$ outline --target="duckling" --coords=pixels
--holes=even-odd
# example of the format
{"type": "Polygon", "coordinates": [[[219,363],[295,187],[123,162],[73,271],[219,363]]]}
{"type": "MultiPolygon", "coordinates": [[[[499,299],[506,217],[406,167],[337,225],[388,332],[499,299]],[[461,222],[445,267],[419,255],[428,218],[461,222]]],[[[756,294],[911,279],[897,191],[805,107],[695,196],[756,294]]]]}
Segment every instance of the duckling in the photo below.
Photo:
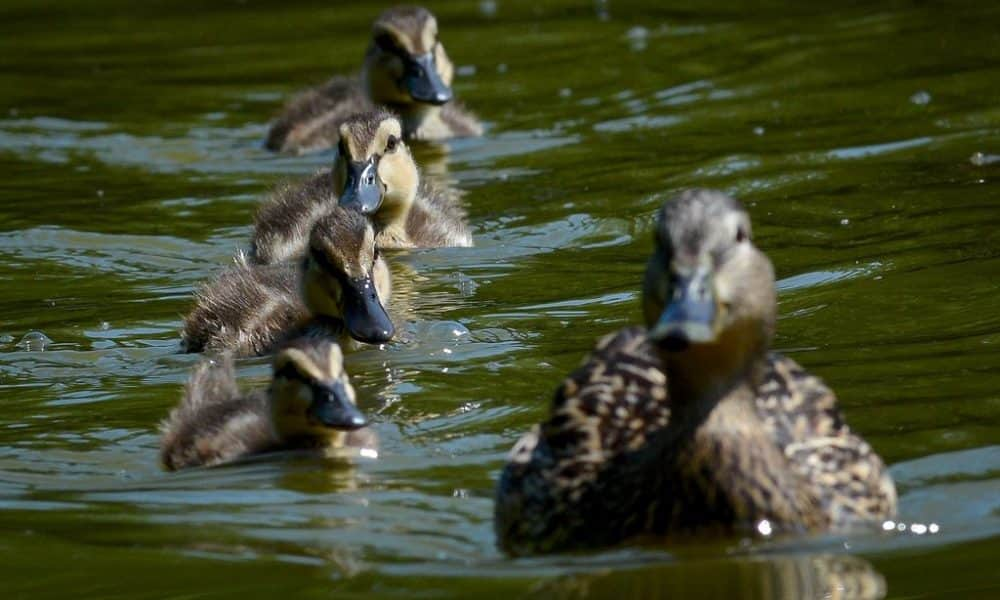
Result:
{"type": "Polygon", "coordinates": [[[288,340],[304,336],[331,336],[347,346],[352,340],[372,344],[386,343],[394,336],[394,327],[383,306],[392,291],[388,267],[374,242],[375,235],[371,223],[357,211],[335,206],[312,227],[307,254],[298,262],[264,266],[249,264],[242,255],[234,268],[227,270],[197,293],[195,307],[185,319],[181,346],[185,352],[230,351],[242,356],[268,354],[279,348],[288,340]]]}
{"type": "Polygon", "coordinates": [[[262,264],[269,264],[300,256],[305,250],[311,225],[337,203],[371,216],[377,231],[376,243],[380,248],[387,249],[455,246],[468,247],[473,243],[466,221],[466,215],[457,198],[424,183],[407,146],[401,139],[401,122],[390,113],[381,109],[351,117],[341,124],[338,155],[331,171],[321,171],[301,184],[281,187],[262,205],[256,217],[251,242],[252,261],[262,264]]]}
{"type": "Polygon", "coordinates": [[[225,355],[216,361],[204,360],[195,367],[180,403],[162,424],[161,461],[168,470],[197,466],[211,466],[230,462],[253,454],[293,448],[336,448],[349,447],[374,448],[375,434],[365,428],[368,421],[356,405],[355,392],[343,367],[343,356],[339,347],[328,340],[303,339],[292,342],[276,356],[273,362],[273,380],[267,389],[242,393],[237,387],[232,356],[225,355]]]}
{"type": "Polygon", "coordinates": [[[499,480],[494,522],[500,547],[514,555],[612,545],[637,536],[669,538],[708,533],[800,532],[837,531],[879,523],[895,515],[896,497],[894,485],[879,455],[845,423],[833,392],[792,360],[770,351],[776,317],[774,274],[770,261],[752,242],[749,216],[737,201],[719,192],[698,190],[685,193],[662,207],[642,292],[646,328],[630,327],[602,339],[596,349],[556,392],[549,419],[518,440],[499,480]]]}
{"type": "Polygon", "coordinates": [[[341,123],[352,114],[371,110],[380,105],[388,107],[402,116],[406,139],[433,140],[482,135],[482,127],[474,116],[453,99],[452,83],[454,68],[438,38],[437,19],[423,7],[394,7],[383,12],[374,22],[371,42],[365,55],[360,78],[335,77],[323,85],[300,93],[287,104],[269,131],[265,145],[268,150],[299,154],[333,147],[337,144],[341,123]]]}

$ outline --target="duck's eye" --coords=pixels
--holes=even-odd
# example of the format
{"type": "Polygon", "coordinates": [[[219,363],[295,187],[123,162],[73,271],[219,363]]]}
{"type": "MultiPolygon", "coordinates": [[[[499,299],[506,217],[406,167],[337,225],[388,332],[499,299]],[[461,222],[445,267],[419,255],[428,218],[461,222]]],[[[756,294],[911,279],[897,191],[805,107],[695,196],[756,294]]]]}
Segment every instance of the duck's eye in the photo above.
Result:
{"type": "Polygon", "coordinates": [[[736,239],[735,237],[737,243],[742,243],[748,239],[748,235],[745,228],[742,226],[738,226],[736,234],[736,239]]]}
{"type": "Polygon", "coordinates": [[[391,153],[396,150],[399,143],[399,139],[394,135],[390,135],[387,140],[385,149],[385,153],[391,153]]]}

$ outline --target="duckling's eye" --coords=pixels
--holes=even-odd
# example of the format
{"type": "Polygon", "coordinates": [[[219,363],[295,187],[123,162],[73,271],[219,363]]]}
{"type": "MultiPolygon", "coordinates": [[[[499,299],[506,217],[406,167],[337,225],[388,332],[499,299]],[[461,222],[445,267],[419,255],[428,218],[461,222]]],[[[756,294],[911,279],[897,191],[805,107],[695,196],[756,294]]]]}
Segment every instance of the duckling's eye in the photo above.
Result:
{"type": "Polygon", "coordinates": [[[378,247],[375,247],[373,253],[373,261],[378,261],[380,257],[380,251],[378,247]]]}
{"type": "Polygon", "coordinates": [[[385,149],[385,153],[391,153],[396,150],[399,143],[399,139],[394,135],[390,135],[387,140],[385,149]]]}
{"type": "Polygon", "coordinates": [[[398,47],[394,38],[389,33],[383,33],[375,36],[375,44],[384,51],[392,53],[398,52],[398,47]]]}
{"type": "Polygon", "coordinates": [[[737,243],[741,243],[747,240],[749,236],[748,235],[745,228],[742,226],[738,226],[736,234],[736,239],[735,237],[737,243]]]}

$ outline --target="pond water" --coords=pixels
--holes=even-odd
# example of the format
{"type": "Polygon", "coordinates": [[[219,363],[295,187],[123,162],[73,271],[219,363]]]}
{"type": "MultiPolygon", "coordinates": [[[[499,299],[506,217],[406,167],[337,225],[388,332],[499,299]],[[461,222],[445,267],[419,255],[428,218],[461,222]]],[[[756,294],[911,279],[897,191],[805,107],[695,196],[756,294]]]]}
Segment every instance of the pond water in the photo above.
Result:
{"type": "MultiPolygon", "coordinates": [[[[900,597],[1000,597],[1000,313],[1000,3],[935,4],[921,2],[841,3],[830,9],[793,2],[741,3],[512,1],[430,2],[457,70],[456,91],[488,124],[484,138],[415,148],[427,175],[464,190],[478,246],[392,255],[404,341],[350,355],[347,364],[383,444],[381,458],[343,465],[308,456],[276,456],[228,467],[166,474],[157,466],[158,423],[176,401],[195,357],[176,354],[179,327],[196,285],[222,268],[246,240],[255,206],[272,185],[326,166],[331,154],[279,158],[261,150],[267,122],[290,92],[358,67],[376,5],[274,1],[76,3],[5,0],[0,8],[0,584],[6,598],[244,597],[248,595],[462,597],[675,595],[709,597],[818,597],[832,573],[861,595],[900,597]],[[506,453],[519,434],[544,416],[553,390],[601,335],[640,319],[638,295],[655,210],[664,199],[689,186],[721,187],[749,205],[758,244],[772,257],[779,275],[779,348],[824,378],[837,391],[849,421],[891,465],[901,496],[900,524],[892,531],[847,538],[715,543],[682,548],[626,547],[600,553],[508,560],[496,550],[491,527],[493,486],[506,453]]],[[[261,384],[268,376],[266,359],[241,362],[244,381],[261,384]]]]}

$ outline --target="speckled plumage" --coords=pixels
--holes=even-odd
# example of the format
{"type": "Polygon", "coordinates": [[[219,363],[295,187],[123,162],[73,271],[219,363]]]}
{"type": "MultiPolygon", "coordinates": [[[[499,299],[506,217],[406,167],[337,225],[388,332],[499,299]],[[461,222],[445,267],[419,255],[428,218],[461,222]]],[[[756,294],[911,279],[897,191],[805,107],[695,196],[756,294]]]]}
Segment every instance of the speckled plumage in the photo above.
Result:
{"type": "MultiPolygon", "coordinates": [[[[642,462],[651,440],[664,433],[672,412],[660,360],[641,327],[633,327],[603,338],[582,366],[568,377],[556,393],[550,418],[517,441],[500,479],[496,510],[498,538],[505,549],[517,554],[605,546],[636,536],[682,534],[708,529],[718,531],[750,530],[760,518],[776,519],[769,504],[774,498],[759,499],[760,506],[735,509],[723,490],[697,490],[699,482],[683,487],[677,474],[691,464],[662,464],[656,476],[632,463],[642,462]],[[732,519],[741,510],[745,516],[739,523],[732,519]]],[[[779,451],[793,487],[808,490],[801,501],[807,523],[787,523],[788,529],[842,529],[887,518],[895,511],[895,490],[880,458],[844,423],[832,391],[790,359],[771,353],[753,404],[766,441],[779,451]]],[[[722,448],[707,448],[703,469],[717,469],[722,448]]],[[[690,461],[690,454],[676,454],[677,462],[690,461]]],[[[701,479],[696,472],[686,479],[701,479]]]]}

